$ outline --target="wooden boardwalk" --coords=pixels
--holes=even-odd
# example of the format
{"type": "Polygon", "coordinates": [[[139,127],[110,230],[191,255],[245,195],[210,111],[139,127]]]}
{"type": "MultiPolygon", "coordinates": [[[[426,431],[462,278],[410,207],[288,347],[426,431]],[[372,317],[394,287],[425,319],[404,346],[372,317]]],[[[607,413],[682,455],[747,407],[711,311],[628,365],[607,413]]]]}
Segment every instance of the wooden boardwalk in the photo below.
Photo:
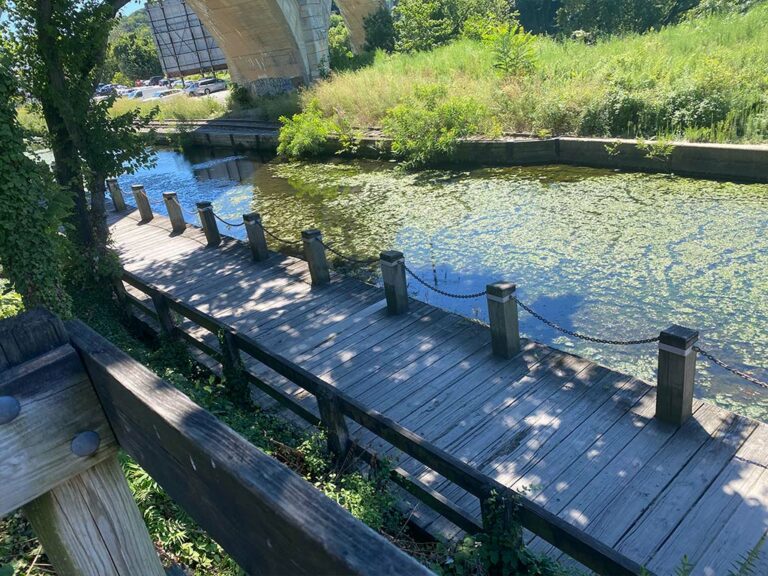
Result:
{"type": "MultiPolygon", "coordinates": [[[[694,416],[679,428],[655,420],[655,387],[573,355],[525,340],[522,353],[506,361],[492,355],[488,328],[414,300],[407,315],[387,316],[382,290],[336,274],[327,286],[311,287],[305,261],[276,254],[265,262],[252,263],[247,245],[227,238],[219,248],[207,248],[203,232],[190,226],[182,235],[172,235],[169,221],[161,217],[140,225],[136,214],[110,214],[110,226],[125,269],[171,295],[251,337],[501,483],[520,490],[558,516],[659,575],[672,574],[686,554],[696,574],[725,574],[768,533],[768,426],[694,399],[694,416]]],[[[351,427],[356,441],[396,460],[398,465],[475,517],[481,516],[475,498],[364,429],[351,427]]],[[[317,413],[315,398],[269,369],[251,360],[250,369],[317,413]]],[[[452,538],[459,529],[421,504],[413,513],[430,531],[452,538]]],[[[528,535],[531,547],[569,561],[544,541],[528,535]]],[[[768,574],[768,553],[761,553],[755,574],[768,574]]],[[[197,336],[217,348],[217,337],[196,326],[197,336]]]]}

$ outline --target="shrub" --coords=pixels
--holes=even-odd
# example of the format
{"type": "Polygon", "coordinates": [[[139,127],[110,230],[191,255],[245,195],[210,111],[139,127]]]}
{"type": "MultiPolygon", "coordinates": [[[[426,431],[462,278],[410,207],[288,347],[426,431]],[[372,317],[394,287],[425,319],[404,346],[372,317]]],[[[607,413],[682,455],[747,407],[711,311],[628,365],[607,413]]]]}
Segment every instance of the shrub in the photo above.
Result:
{"type": "Polygon", "coordinates": [[[448,96],[445,87],[438,85],[426,85],[416,89],[413,97],[389,110],[383,120],[384,133],[392,139],[392,151],[394,155],[403,159],[407,168],[416,168],[446,161],[454,152],[459,139],[479,131],[482,119],[486,113],[482,106],[473,98],[464,96],[448,96]]]}
{"type": "Polygon", "coordinates": [[[303,112],[295,114],[290,118],[281,115],[280,120],[282,126],[279,136],[278,154],[292,158],[298,158],[316,156],[322,152],[329,137],[335,128],[332,121],[324,117],[317,100],[311,100],[303,112]]]}
{"type": "Polygon", "coordinates": [[[456,35],[456,27],[449,11],[448,4],[445,0],[401,0],[393,11],[394,17],[394,26],[396,33],[396,49],[401,52],[426,51],[446,43],[456,35]]]}
{"type": "Polygon", "coordinates": [[[655,129],[656,119],[655,121],[656,112],[646,100],[621,88],[613,88],[605,93],[602,97],[591,102],[582,113],[578,128],[578,133],[584,135],[625,136],[633,136],[639,133],[643,133],[644,128],[655,129]]]}
{"type": "Polygon", "coordinates": [[[342,16],[338,14],[331,14],[330,27],[328,33],[329,55],[329,66],[331,70],[339,71],[349,69],[353,67],[355,56],[352,49],[349,30],[342,16]]]}
{"type": "Polygon", "coordinates": [[[511,24],[507,23],[500,26],[488,36],[488,41],[491,43],[494,55],[494,67],[505,76],[524,75],[531,73],[536,68],[536,57],[534,49],[535,37],[525,31],[517,22],[511,24]]]}
{"type": "Polygon", "coordinates": [[[694,85],[681,87],[668,94],[661,106],[661,122],[672,130],[679,133],[688,128],[696,128],[711,127],[725,119],[730,109],[730,99],[728,95],[716,87],[710,86],[694,85]]]}

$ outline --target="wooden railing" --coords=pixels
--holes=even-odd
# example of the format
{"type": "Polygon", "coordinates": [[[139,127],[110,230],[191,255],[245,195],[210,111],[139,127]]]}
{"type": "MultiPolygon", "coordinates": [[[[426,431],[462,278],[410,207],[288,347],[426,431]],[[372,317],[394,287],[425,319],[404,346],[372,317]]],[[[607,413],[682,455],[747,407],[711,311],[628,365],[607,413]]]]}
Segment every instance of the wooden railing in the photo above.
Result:
{"type": "MultiPolygon", "coordinates": [[[[200,311],[129,272],[124,272],[123,281],[152,298],[153,309],[118,285],[118,292],[124,301],[157,319],[161,332],[167,337],[182,339],[224,365],[237,361],[241,352],[260,362],[317,398],[319,418],[281,390],[262,380],[246,370],[249,381],[283,405],[313,424],[322,423],[329,435],[329,446],[341,456],[353,449],[365,458],[376,459],[377,455],[351,442],[345,416],[478,498],[484,513],[491,498],[499,499],[513,511],[512,515],[526,528],[593,570],[601,574],[617,575],[646,573],[641,566],[522,495],[482,473],[380,413],[365,406],[290,360],[222,322],[200,311]],[[224,350],[217,350],[174,323],[171,311],[218,336],[225,343],[224,350]]],[[[477,534],[483,527],[472,517],[443,496],[414,478],[406,470],[395,468],[391,477],[427,505],[466,531],[477,534]]]]}
{"type": "Polygon", "coordinates": [[[22,506],[57,574],[77,576],[164,576],[164,571],[117,459],[118,446],[132,456],[248,574],[351,574],[370,575],[413,574],[426,576],[430,571],[357,520],[292,471],[253,446],[173,387],[78,321],[65,324],[45,311],[34,311],[0,324],[0,518],[22,506]]]}

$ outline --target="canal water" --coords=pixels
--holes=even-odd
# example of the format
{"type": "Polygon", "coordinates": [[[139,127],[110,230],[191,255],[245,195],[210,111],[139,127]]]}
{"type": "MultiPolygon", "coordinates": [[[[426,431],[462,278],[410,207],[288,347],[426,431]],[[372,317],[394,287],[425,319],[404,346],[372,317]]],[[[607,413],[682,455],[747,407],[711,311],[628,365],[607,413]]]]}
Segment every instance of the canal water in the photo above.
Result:
{"type": "MultiPolygon", "coordinates": [[[[408,265],[425,280],[451,293],[468,294],[484,290],[487,283],[504,280],[517,283],[519,299],[564,328],[601,338],[627,340],[653,337],[673,322],[701,330],[701,346],[735,367],[768,381],[768,185],[749,185],[561,166],[405,173],[391,163],[335,160],[318,163],[287,163],[224,151],[196,150],[182,152],[158,149],[155,167],[119,178],[125,192],[134,183],[143,183],[157,213],[164,213],[161,192],[176,191],[190,221],[197,223],[194,204],[207,199],[224,220],[239,224],[243,213],[259,211],[267,228],[282,239],[298,239],[302,229],[319,228],[333,248],[358,259],[371,258],[387,248],[403,251],[408,265]]],[[[655,378],[656,345],[618,346],[588,342],[561,333],[520,311],[522,334],[652,382],[655,378]]],[[[768,420],[768,392],[699,360],[696,394],[752,417],[768,420]]],[[[409,291],[420,300],[480,320],[487,320],[484,299],[453,299],[431,291],[409,278],[409,291]]],[[[343,271],[378,281],[376,267],[351,267],[338,262],[343,271]]],[[[244,228],[221,225],[222,233],[244,239],[244,228]]],[[[296,249],[273,241],[271,247],[292,254],[296,249]]]]}

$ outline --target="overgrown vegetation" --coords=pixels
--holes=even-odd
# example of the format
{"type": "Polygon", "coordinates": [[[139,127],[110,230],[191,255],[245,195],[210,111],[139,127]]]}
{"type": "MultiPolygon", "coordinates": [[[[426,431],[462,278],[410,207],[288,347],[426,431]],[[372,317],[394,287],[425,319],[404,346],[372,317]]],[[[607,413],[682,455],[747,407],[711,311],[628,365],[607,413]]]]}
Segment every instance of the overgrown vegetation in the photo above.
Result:
{"type": "MultiPolygon", "coordinates": [[[[66,216],[69,205],[67,196],[61,194],[48,167],[42,163],[34,160],[26,154],[22,131],[17,122],[13,99],[16,89],[9,63],[4,58],[0,60],[0,173],[3,179],[3,207],[0,211],[0,258],[4,272],[28,307],[43,306],[66,317],[71,313],[69,297],[62,286],[66,244],[57,231],[66,216]]],[[[4,316],[13,311],[14,303],[4,286],[0,316],[4,316]]]]}
{"type": "MultiPolygon", "coordinates": [[[[768,138],[768,42],[768,3],[762,1],[747,11],[713,8],[682,23],[649,33],[600,38],[591,43],[540,36],[533,37],[510,24],[487,18],[464,21],[463,37],[433,50],[391,54],[378,52],[372,66],[355,71],[337,73],[302,94],[303,106],[313,102],[329,120],[341,118],[357,127],[384,127],[387,136],[399,137],[387,129],[401,126],[390,119],[409,112],[403,108],[416,105],[423,90],[442,95],[432,102],[437,107],[461,99],[480,113],[468,133],[487,135],[525,132],[537,135],[571,135],[716,142],[765,142],[768,138]]],[[[401,149],[420,154],[422,143],[414,140],[397,145],[401,149]]],[[[440,121],[432,133],[451,132],[451,128],[440,121]]]]}

